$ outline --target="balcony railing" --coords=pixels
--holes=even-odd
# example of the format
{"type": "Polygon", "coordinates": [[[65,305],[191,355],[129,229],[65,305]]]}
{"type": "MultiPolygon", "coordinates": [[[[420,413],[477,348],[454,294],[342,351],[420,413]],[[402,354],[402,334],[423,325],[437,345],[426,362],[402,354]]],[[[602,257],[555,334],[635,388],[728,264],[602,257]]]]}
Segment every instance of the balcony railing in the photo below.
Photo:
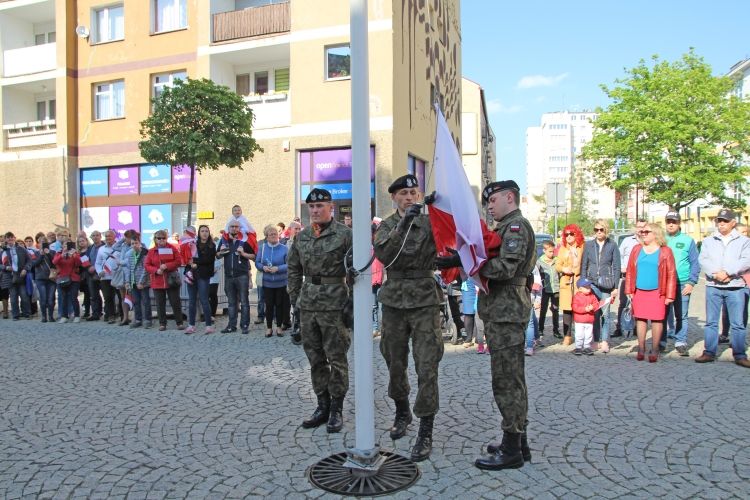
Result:
{"type": "Polygon", "coordinates": [[[56,69],[56,42],[46,44],[7,50],[3,52],[3,76],[7,78],[16,76],[32,74],[56,69]]]}
{"type": "Polygon", "coordinates": [[[291,113],[290,94],[286,92],[273,93],[261,95],[253,94],[242,97],[252,110],[254,115],[253,129],[264,129],[288,126],[291,124],[291,113]]]}
{"type": "Polygon", "coordinates": [[[7,149],[27,148],[48,145],[53,145],[57,143],[56,132],[56,120],[52,119],[38,121],[3,125],[6,145],[7,149]]]}
{"type": "Polygon", "coordinates": [[[248,8],[241,10],[213,14],[213,39],[215,43],[247,38],[257,37],[289,32],[290,28],[290,2],[248,8]]]}

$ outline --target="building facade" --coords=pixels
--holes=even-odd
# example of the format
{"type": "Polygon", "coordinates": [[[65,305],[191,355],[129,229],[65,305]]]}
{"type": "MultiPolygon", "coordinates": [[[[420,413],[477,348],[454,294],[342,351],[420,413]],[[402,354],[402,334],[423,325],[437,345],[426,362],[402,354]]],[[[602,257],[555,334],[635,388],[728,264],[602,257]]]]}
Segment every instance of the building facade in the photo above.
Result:
{"type": "MultiPolygon", "coordinates": [[[[239,204],[256,228],[289,220],[296,215],[306,218],[304,198],[313,186],[325,186],[333,193],[339,219],[351,209],[351,177],[349,3],[345,0],[147,0],[141,8],[125,2],[30,0],[0,1],[0,31],[3,141],[0,162],[9,179],[0,189],[9,209],[0,214],[1,225],[22,233],[58,225],[84,230],[135,227],[147,234],[162,228],[178,232],[185,223],[190,172],[176,166],[147,164],[139,154],[140,123],[150,112],[152,98],[179,78],[209,78],[242,95],[255,114],[253,135],[264,150],[240,169],[224,169],[196,174],[194,213],[215,232],[223,228],[234,204],[239,204]],[[22,218],[33,207],[34,219],[22,218]]],[[[432,0],[422,3],[403,0],[369,2],[369,27],[372,209],[381,216],[392,211],[387,188],[392,179],[409,171],[424,179],[432,161],[436,115],[431,104],[438,100],[460,149],[461,91],[460,1],[432,0]]]]}
{"type": "Polygon", "coordinates": [[[531,222],[536,231],[547,232],[548,221],[555,215],[547,212],[547,190],[549,184],[564,187],[564,200],[558,200],[558,220],[573,209],[576,196],[580,202],[585,199],[585,209],[592,218],[616,219],[616,207],[614,191],[598,183],[582,161],[578,157],[584,145],[591,140],[593,132],[593,123],[597,114],[590,112],[561,111],[542,114],[540,126],[528,128],[526,132],[526,159],[527,193],[524,213],[531,222]]]}
{"type": "Polygon", "coordinates": [[[479,84],[466,78],[462,78],[462,116],[461,120],[462,144],[462,162],[481,214],[481,192],[487,184],[496,180],[496,155],[495,136],[488,120],[484,90],[479,84]]]}

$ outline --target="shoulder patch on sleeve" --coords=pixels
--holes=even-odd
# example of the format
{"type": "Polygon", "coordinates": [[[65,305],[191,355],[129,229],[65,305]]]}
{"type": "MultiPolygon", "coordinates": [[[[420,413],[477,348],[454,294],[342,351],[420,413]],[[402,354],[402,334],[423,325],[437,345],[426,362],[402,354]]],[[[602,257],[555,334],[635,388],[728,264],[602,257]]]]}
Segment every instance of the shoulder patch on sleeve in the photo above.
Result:
{"type": "Polygon", "coordinates": [[[509,230],[512,232],[520,232],[521,228],[520,224],[512,224],[509,226],[509,230]]]}

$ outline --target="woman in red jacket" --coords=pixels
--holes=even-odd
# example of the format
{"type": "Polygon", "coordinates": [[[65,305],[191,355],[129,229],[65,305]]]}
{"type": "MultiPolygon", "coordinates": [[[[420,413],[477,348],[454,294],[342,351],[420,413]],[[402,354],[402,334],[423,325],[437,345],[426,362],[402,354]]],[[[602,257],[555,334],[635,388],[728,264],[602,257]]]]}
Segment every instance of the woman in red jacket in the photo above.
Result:
{"type": "Polygon", "coordinates": [[[667,244],[661,227],[653,223],[638,231],[643,243],[635,247],[630,255],[626,273],[625,292],[632,301],[633,315],[636,319],[636,328],[638,339],[638,347],[637,360],[642,361],[645,357],[646,332],[649,320],[651,321],[652,337],[652,346],[648,362],[656,362],[659,354],[659,345],[667,306],[675,300],[677,280],[674,256],[667,244]]]}
{"type": "Polygon", "coordinates": [[[170,287],[168,277],[170,273],[177,273],[178,278],[181,261],[179,250],[167,242],[167,231],[159,230],[154,234],[155,246],[149,250],[144,264],[145,270],[150,274],[151,288],[156,300],[159,325],[159,331],[165,331],[167,323],[166,312],[166,301],[168,296],[178,330],[184,329],[180,297],[180,285],[170,287]]]}
{"type": "Polygon", "coordinates": [[[74,311],[73,301],[77,300],[80,284],[80,277],[79,270],[82,264],[80,257],[75,248],[75,242],[70,241],[66,243],[66,247],[55,255],[53,259],[53,265],[57,268],[58,274],[56,279],[58,292],[58,309],[60,313],[59,323],[66,323],[69,319],[76,323],[80,322],[80,309],[77,315],[74,311]]]}

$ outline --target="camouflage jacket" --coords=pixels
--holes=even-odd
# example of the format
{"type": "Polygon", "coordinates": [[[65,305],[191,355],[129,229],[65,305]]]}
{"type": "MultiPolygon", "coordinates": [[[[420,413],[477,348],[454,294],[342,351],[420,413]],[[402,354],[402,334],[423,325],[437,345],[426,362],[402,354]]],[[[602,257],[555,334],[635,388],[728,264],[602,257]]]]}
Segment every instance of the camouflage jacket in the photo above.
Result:
{"type": "Polygon", "coordinates": [[[532,306],[529,292],[526,286],[526,279],[532,272],[536,260],[535,237],[530,224],[522,215],[520,209],[516,209],[503,217],[496,225],[495,229],[502,241],[498,256],[490,258],[479,271],[480,275],[489,279],[489,294],[480,293],[477,311],[483,321],[528,323],[532,306]]]}
{"type": "Polygon", "coordinates": [[[316,238],[313,234],[311,227],[307,227],[298,234],[289,252],[287,261],[288,267],[288,290],[292,303],[307,311],[323,311],[342,310],[348,298],[349,290],[345,282],[346,271],[344,261],[347,252],[352,246],[352,230],[337,221],[333,221],[316,238]],[[340,278],[340,283],[320,283],[321,278],[324,281],[336,281],[335,278],[340,278]]]}
{"type": "Polygon", "coordinates": [[[399,255],[406,229],[403,234],[396,227],[401,219],[398,211],[382,221],[375,235],[374,244],[374,256],[385,266],[391,264],[386,271],[386,279],[378,295],[378,300],[387,306],[404,309],[409,309],[440,304],[442,300],[442,294],[433,276],[434,263],[436,255],[436,247],[428,215],[420,215],[415,218],[403,249],[399,255]],[[391,263],[398,256],[395,262],[391,263]]]}

